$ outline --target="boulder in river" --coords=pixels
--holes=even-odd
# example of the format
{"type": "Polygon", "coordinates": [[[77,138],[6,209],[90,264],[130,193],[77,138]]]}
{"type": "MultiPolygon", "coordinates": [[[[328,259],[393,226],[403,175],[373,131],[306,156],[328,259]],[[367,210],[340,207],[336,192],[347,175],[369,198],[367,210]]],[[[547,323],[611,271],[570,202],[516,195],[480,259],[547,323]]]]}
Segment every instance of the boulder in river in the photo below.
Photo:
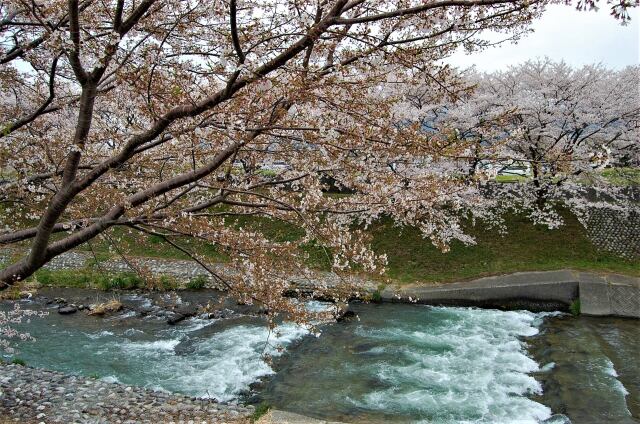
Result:
{"type": "Polygon", "coordinates": [[[175,313],[184,317],[190,317],[194,316],[198,313],[198,309],[197,305],[187,304],[182,304],[177,306],[174,310],[175,313]]]}
{"type": "Polygon", "coordinates": [[[174,325],[183,320],[186,318],[184,315],[176,313],[170,313],[167,317],[167,323],[170,325],[174,325]]]}
{"type": "Polygon", "coordinates": [[[111,301],[105,302],[98,304],[91,305],[90,308],[89,315],[94,315],[101,316],[106,314],[118,312],[123,309],[123,304],[119,300],[113,299],[111,301]]]}
{"type": "Polygon", "coordinates": [[[67,306],[62,306],[58,308],[58,313],[63,315],[67,315],[75,313],[78,310],[76,306],[74,305],[65,305],[67,306]]]}
{"type": "Polygon", "coordinates": [[[339,302],[337,303],[336,304],[336,321],[338,321],[339,322],[352,317],[356,315],[355,314],[351,309],[349,303],[339,302]]]}

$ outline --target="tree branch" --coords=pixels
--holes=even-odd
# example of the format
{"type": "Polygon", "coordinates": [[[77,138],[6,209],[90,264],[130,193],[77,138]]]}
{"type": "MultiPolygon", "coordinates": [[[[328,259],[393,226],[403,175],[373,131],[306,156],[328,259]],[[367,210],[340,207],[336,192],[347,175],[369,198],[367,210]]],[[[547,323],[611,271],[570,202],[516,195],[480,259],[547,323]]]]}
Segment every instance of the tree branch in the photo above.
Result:
{"type": "Polygon", "coordinates": [[[245,61],[245,55],[242,50],[239,39],[237,25],[237,19],[236,0],[230,0],[230,22],[232,41],[235,50],[238,57],[239,64],[243,64],[245,61]]]}

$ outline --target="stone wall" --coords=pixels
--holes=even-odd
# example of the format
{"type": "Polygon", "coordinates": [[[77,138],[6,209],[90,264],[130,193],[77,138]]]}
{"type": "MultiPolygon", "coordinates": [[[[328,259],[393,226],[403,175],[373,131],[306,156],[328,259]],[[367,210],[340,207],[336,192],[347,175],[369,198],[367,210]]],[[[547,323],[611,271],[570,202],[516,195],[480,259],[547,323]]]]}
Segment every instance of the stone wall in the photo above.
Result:
{"type": "Polygon", "coordinates": [[[606,209],[592,209],[589,213],[587,220],[587,235],[597,248],[607,251],[628,259],[640,258],[640,214],[636,212],[626,214],[622,212],[606,209]]]}

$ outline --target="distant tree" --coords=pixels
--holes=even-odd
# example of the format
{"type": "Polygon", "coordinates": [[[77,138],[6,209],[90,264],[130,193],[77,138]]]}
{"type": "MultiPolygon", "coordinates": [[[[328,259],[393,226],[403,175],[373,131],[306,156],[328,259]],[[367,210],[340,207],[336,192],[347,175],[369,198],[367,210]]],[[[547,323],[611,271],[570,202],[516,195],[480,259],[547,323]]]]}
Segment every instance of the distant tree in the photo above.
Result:
{"type": "MultiPolygon", "coordinates": [[[[381,91],[381,86],[411,81],[417,76],[430,75],[434,88],[451,85],[440,61],[461,45],[472,51],[488,44],[477,36],[484,30],[498,30],[517,37],[543,12],[548,0],[440,0],[436,1],[340,0],[282,0],[251,2],[231,0],[57,0],[37,1],[8,0],[0,4],[0,170],[3,178],[0,244],[29,243],[29,252],[0,272],[3,288],[27,277],[56,256],[117,228],[159,236],[206,266],[205,259],[187,250],[181,240],[192,237],[215,245],[228,253],[238,271],[237,276],[216,276],[246,302],[258,301],[273,309],[297,308],[280,297],[304,253],[297,246],[317,240],[332,251],[333,269],[341,270],[355,264],[366,270],[379,270],[384,261],[370,252],[364,233],[349,230],[353,223],[366,224],[386,213],[399,223],[416,225],[444,249],[453,238],[471,241],[460,229],[461,214],[487,215],[474,184],[449,176],[448,158],[462,154],[460,145],[442,143],[415,124],[399,125],[398,109],[404,98],[381,91]],[[302,226],[306,235],[296,242],[274,242],[256,231],[227,224],[230,216],[263,216],[302,226]],[[356,191],[352,196],[339,198],[322,195],[327,176],[356,191]],[[410,162],[414,157],[431,164],[429,173],[400,169],[392,164],[410,162]],[[276,179],[259,167],[277,160],[287,164],[276,179]]],[[[628,2],[611,3],[613,15],[626,22],[628,2]]],[[[578,2],[578,9],[595,6],[595,2],[578,2]]]]}
{"type": "Polygon", "coordinates": [[[564,63],[555,63],[545,60],[536,62],[528,62],[509,71],[488,76],[480,82],[482,90],[494,95],[499,106],[507,110],[514,109],[509,124],[505,129],[514,134],[504,144],[504,151],[507,156],[530,164],[535,197],[542,202],[554,186],[560,186],[575,177],[582,178],[598,179],[597,171],[601,170],[623,151],[634,151],[635,156],[639,153],[640,81],[640,67],[636,66],[617,72],[608,70],[599,65],[592,65],[574,69],[564,63]]]}
{"type": "MultiPolygon", "coordinates": [[[[634,162],[640,158],[640,66],[631,66],[619,71],[612,71],[600,65],[590,65],[575,69],[563,62],[557,63],[545,59],[523,63],[502,72],[463,75],[467,89],[454,99],[443,103],[432,103],[422,108],[425,112],[421,120],[432,122],[433,130],[467,147],[466,161],[457,161],[467,167],[460,171],[473,175],[484,167],[496,172],[518,165],[527,169],[528,178],[515,185],[504,186],[499,195],[513,204],[524,206],[536,217],[554,226],[559,224],[559,217],[553,210],[553,203],[572,207],[578,214],[590,206],[633,207],[626,195],[606,181],[601,172],[606,166],[623,161],[634,162]]],[[[415,88],[411,88],[406,98],[413,99],[415,88]]]]}

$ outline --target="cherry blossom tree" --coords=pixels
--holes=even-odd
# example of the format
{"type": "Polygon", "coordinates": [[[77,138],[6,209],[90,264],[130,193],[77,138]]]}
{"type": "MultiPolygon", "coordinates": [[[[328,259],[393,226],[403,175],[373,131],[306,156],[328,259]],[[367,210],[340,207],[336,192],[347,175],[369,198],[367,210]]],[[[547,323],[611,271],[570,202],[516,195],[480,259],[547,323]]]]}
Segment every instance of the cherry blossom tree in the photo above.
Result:
{"type": "MultiPolygon", "coordinates": [[[[460,178],[449,162],[464,155],[468,146],[435,138],[407,115],[404,96],[382,88],[428,77],[433,83],[431,97],[446,96],[457,84],[440,61],[461,45],[470,51],[487,46],[481,32],[490,28],[516,38],[528,30],[528,24],[542,14],[549,0],[330,0],[269,0],[254,2],[231,0],[57,0],[37,1],[7,0],[0,7],[0,155],[2,244],[29,243],[29,252],[0,272],[3,288],[26,278],[53,258],[97,237],[107,237],[115,226],[160,237],[201,264],[245,301],[260,302],[273,309],[294,308],[280,297],[290,273],[297,272],[304,255],[298,245],[316,241],[330,250],[336,272],[356,265],[367,271],[379,271],[385,260],[370,252],[365,231],[356,230],[385,214],[402,224],[413,224],[444,249],[453,238],[472,242],[461,230],[460,221],[464,215],[487,216],[492,205],[478,192],[478,180],[460,178]],[[295,242],[274,242],[257,231],[228,224],[231,217],[250,215],[285,221],[303,228],[305,236],[295,242]],[[220,276],[196,253],[184,248],[183,239],[201,239],[227,252],[238,272],[232,276],[220,276]],[[338,198],[325,195],[327,177],[353,190],[352,196],[338,198]],[[274,163],[286,164],[276,177],[265,174],[264,168],[274,163]]],[[[612,15],[626,22],[628,1],[610,2],[612,15]]],[[[594,1],[580,2],[578,9],[595,7],[594,1]]]]}
{"type": "Polygon", "coordinates": [[[538,198],[543,199],[550,183],[559,185],[573,176],[590,175],[608,165],[617,153],[638,149],[638,119],[640,111],[640,95],[638,91],[640,80],[640,67],[631,67],[619,72],[612,72],[598,65],[573,69],[565,63],[555,63],[546,60],[535,62],[528,62],[508,72],[491,75],[481,82],[482,90],[486,90],[497,99],[498,107],[515,110],[505,131],[519,132],[505,143],[505,150],[512,158],[525,161],[531,165],[532,179],[538,198]]]}
{"type": "Polygon", "coordinates": [[[569,206],[581,216],[588,207],[614,207],[630,210],[636,208],[625,192],[608,183],[601,175],[602,169],[621,160],[637,161],[640,156],[640,66],[631,66],[619,71],[611,71],[598,64],[574,68],[562,62],[556,63],[546,59],[525,63],[505,71],[491,74],[466,76],[467,86],[474,88],[449,104],[432,104],[426,108],[426,119],[432,119],[438,131],[455,131],[455,137],[469,146],[468,172],[472,174],[481,168],[490,167],[495,172],[520,164],[529,174],[527,178],[515,185],[504,186],[495,195],[515,204],[525,205],[535,216],[554,226],[560,222],[549,201],[569,206]]]}

